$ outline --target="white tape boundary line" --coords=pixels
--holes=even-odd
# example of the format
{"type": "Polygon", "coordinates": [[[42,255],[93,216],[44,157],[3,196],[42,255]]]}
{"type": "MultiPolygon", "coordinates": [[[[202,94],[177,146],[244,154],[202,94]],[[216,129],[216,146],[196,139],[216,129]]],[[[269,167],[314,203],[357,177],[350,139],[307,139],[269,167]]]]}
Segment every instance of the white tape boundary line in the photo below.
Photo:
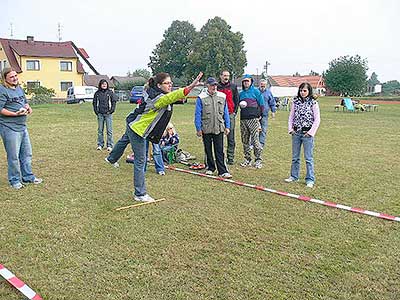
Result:
{"type": "Polygon", "coordinates": [[[40,295],[35,292],[27,285],[1,264],[0,265],[0,275],[6,279],[10,284],[18,290],[26,297],[29,299],[34,300],[43,300],[40,295]]]}
{"type": "Polygon", "coordinates": [[[326,206],[340,209],[352,212],[371,216],[387,220],[400,222],[400,217],[393,216],[388,214],[371,211],[360,208],[344,205],[333,202],[316,199],[306,196],[293,194],[286,192],[255,185],[233,180],[210,175],[206,175],[206,174],[183,169],[172,166],[166,166],[168,169],[199,176],[226,182],[238,185],[256,189],[262,191],[273,193],[279,195],[288,197],[303,201],[315,203],[326,206]]]}

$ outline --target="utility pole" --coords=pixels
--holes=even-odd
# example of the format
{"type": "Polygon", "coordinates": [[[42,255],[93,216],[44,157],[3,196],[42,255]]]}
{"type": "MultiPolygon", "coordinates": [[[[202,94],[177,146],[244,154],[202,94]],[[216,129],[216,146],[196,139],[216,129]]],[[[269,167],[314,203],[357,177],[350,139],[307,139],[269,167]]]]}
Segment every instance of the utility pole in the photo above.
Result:
{"type": "Polygon", "coordinates": [[[60,43],[62,39],[61,28],[61,24],[62,23],[58,22],[58,40],[60,43]]]}
{"type": "Polygon", "coordinates": [[[12,39],[13,35],[13,24],[11,21],[10,26],[10,36],[12,39]]]}
{"type": "Polygon", "coordinates": [[[268,76],[268,67],[270,64],[267,60],[264,67],[265,69],[266,76],[268,76]]]}

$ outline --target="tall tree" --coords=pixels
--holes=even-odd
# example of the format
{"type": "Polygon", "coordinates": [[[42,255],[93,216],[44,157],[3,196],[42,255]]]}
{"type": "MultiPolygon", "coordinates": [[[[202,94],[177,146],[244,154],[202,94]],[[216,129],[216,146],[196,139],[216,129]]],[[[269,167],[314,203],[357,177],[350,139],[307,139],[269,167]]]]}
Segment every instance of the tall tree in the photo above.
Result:
{"type": "Polygon", "coordinates": [[[352,96],[361,95],[365,92],[367,84],[367,75],[366,73],[368,69],[367,64],[367,60],[362,58],[358,55],[354,56],[343,56],[333,60],[329,64],[329,68],[324,74],[325,84],[331,91],[352,96]]]}
{"type": "Polygon", "coordinates": [[[200,71],[204,71],[205,77],[210,76],[218,76],[221,70],[226,69],[230,71],[234,77],[243,75],[244,68],[247,64],[246,53],[244,46],[243,34],[239,32],[235,33],[231,31],[231,27],[226,21],[219,17],[214,18],[209,20],[201,29],[193,45],[193,50],[189,56],[189,64],[186,69],[185,73],[187,78],[193,77],[200,71]]]}
{"type": "Polygon", "coordinates": [[[150,57],[150,62],[148,65],[154,74],[161,72],[166,72],[175,77],[182,77],[183,74],[188,62],[188,56],[192,49],[192,45],[196,35],[195,27],[190,23],[186,21],[181,21],[175,20],[165,32],[163,36],[163,40],[159,43],[153,51],[150,57]]]}

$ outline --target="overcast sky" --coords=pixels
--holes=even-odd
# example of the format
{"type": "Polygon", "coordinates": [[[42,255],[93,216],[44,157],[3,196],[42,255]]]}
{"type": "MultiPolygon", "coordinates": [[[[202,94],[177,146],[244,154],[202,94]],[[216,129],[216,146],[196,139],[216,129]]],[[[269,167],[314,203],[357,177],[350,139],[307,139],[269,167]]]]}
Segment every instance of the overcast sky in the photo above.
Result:
{"type": "Polygon", "coordinates": [[[57,23],[61,23],[63,41],[73,41],[88,52],[91,62],[100,73],[110,75],[126,75],[128,70],[132,71],[139,68],[147,68],[151,52],[161,40],[164,32],[174,20],[189,21],[199,30],[211,17],[220,16],[231,26],[231,31],[243,33],[248,64],[244,71],[252,74],[261,73],[267,59],[270,63],[268,71],[269,75],[291,75],[297,72],[305,76],[312,70],[320,73],[328,68],[328,64],[332,59],[345,55],[359,55],[368,60],[369,76],[374,70],[381,82],[395,79],[400,81],[400,0],[309,0],[239,1],[235,0],[217,1],[208,0],[196,1],[174,0],[133,1],[113,0],[70,0],[66,1],[52,0],[0,0],[0,37],[10,38],[10,24],[12,24],[14,39],[25,39],[27,35],[33,35],[35,40],[50,41],[58,41],[57,23]]]}

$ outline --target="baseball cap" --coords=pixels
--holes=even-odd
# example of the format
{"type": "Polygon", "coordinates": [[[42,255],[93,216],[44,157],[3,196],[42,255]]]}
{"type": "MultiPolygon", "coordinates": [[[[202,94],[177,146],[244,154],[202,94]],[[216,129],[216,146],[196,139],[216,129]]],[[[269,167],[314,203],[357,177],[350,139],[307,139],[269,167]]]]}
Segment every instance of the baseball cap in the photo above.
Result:
{"type": "Polygon", "coordinates": [[[211,85],[216,85],[218,84],[217,80],[213,77],[209,77],[206,81],[206,84],[211,85]]]}

